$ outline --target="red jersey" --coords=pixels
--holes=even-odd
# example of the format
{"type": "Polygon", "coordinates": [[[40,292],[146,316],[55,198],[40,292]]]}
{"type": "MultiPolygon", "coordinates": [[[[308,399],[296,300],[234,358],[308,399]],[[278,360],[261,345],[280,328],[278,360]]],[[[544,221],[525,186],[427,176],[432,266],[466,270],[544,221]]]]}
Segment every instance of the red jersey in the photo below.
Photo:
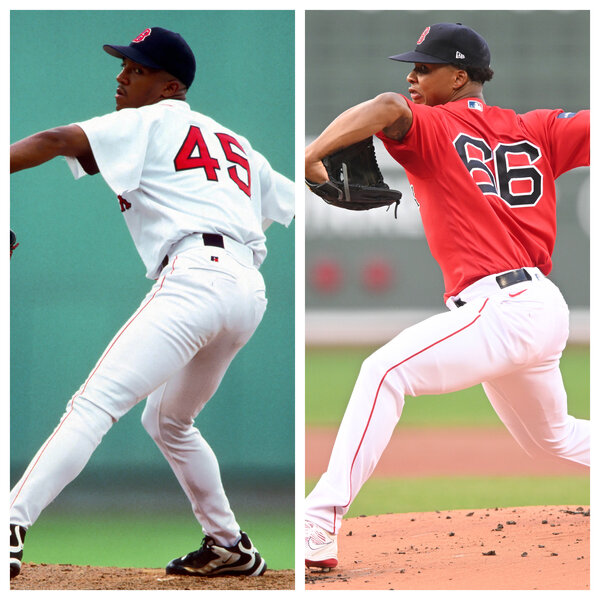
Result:
{"type": "Polygon", "coordinates": [[[479,99],[468,98],[433,107],[408,102],[413,114],[413,124],[401,142],[388,138],[381,131],[377,134],[393,158],[404,167],[420,210],[426,237],[433,256],[440,266],[444,278],[446,299],[484,276],[523,267],[538,267],[545,275],[551,271],[551,259],[556,237],[556,200],[555,181],[564,171],[590,164],[590,110],[568,113],[561,110],[536,110],[520,115],[511,110],[487,105],[479,99]]]}

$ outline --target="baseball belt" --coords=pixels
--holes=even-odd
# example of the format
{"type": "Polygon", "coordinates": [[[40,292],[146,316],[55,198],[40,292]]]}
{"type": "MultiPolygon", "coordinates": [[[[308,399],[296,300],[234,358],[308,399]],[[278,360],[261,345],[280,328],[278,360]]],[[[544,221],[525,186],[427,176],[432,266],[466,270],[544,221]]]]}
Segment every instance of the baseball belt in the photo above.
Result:
{"type": "MultiPolygon", "coordinates": [[[[496,278],[496,282],[501,289],[526,281],[531,281],[532,277],[524,268],[519,269],[500,274],[496,278]]],[[[467,303],[459,298],[453,301],[457,307],[463,306],[467,303]]]]}
{"type": "MultiPolygon", "coordinates": [[[[245,245],[221,234],[207,233],[199,233],[195,234],[191,234],[183,238],[173,245],[170,251],[171,256],[199,243],[209,247],[222,248],[237,258],[241,262],[249,265],[253,265],[253,253],[252,249],[245,245]]],[[[164,268],[169,262],[169,254],[163,260],[162,267],[164,268]]]]}

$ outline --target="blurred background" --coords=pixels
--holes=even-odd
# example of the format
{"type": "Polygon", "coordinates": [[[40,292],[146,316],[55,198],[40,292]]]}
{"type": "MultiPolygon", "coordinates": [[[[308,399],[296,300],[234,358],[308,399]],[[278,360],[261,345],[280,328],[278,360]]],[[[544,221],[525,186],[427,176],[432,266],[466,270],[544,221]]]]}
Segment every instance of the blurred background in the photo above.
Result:
{"type": "MultiPolygon", "coordinates": [[[[377,155],[386,183],[404,194],[395,220],[393,208],[357,213],[331,207],[306,190],[306,365],[307,489],[311,489],[325,462],[312,471],[310,457],[312,450],[327,453],[359,370],[363,359],[407,326],[444,310],[442,274],[428,250],[417,207],[402,169],[375,138],[377,155]]],[[[483,11],[306,11],[305,81],[306,144],[310,143],[341,111],[389,90],[407,94],[410,65],[388,60],[389,56],[414,49],[420,33],[429,25],[441,22],[460,22],[475,29],[489,42],[494,79],[484,85],[485,102],[522,112],[538,108],[562,108],[570,112],[590,108],[590,16],[588,11],[481,10],[483,11]]],[[[571,309],[571,334],[562,365],[572,415],[589,419],[590,173],[586,167],[562,175],[558,181],[558,233],[550,278],[560,287],[571,309]]],[[[502,501],[509,505],[520,502],[548,504],[566,499],[554,493],[571,488],[573,501],[584,502],[590,486],[586,476],[574,475],[575,479],[569,483],[543,485],[540,478],[481,485],[481,478],[467,482],[454,479],[441,489],[439,481],[402,480],[393,491],[374,495],[374,505],[369,504],[368,491],[361,492],[349,516],[361,513],[452,508],[443,502],[468,506],[502,501]],[[506,497],[504,492],[519,489],[523,494],[506,497]]],[[[397,430],[416,428],[474,427],[503,428],[479,386],[456,395],[409,400],[397,430]]],[[[376,490],[380,482],[369,482],[364,490],[376,490]]],[[[428,448],[416,447],[414,453],[426,453],[428,448]]],[[[397,457],[399,463],[411,461],[408,457],[397,457]]]]}
{"type": "MultiPolygon", "coordinates": [[[[570,112],[589,107],[589,12],[583,11],[485,11],[307,11],[306,16],[306,143],[310,143],[340,112],[385,91],[407,93],[410,65],[390,60],[386,57],[414,49],[418,37],[426,26],[438,22],[461,22],[480,32],[490,45],[494,78],[483,87],[486,102],[523,112],[537,108],[562,108],[570,112]]],[[[308,343],[353,342],[389,340],[389,320],[403,324],[441,310],[443,287],[441,272],[428,251],[417,207],[402,169],[390,157],[376,138],[378,160],[387,183],[404,194],[396,218],[384,208],[360,214],[333,208],[306,191],[306,318],[308,343]],[[352,328],[344,326],[349,318],[352,328]]],[[[588,335],[589,281],[589,171],[586,167],[563,175],[558,181],[558,233],[552,277],[564,293],[573,314],[572,329],[576,340],[586,341],[588,335]]]]}
{"type": "MultiPolygon", "coordinates": [[[[58,422],[68,400],[86,378],[109,341],[136,308],[152,284],[130,238],[115,197],[99,175],[75,182],[62,158],[11,176],[11,223],[20,244],[11,262],[11,485],[17,481],[30,460],[58,422]]],[[[147,27],[161,26],[181,33],[197,55],[197,74],[187,98],[192,108],[206,114],[245,137],[283,174],[294,179],[294,11],[12,11],[10,17],[10,137],[11,143],[38,131],[112,112],[120,61],[102,51],[103,43],[126,44],[147,27]]],[[[218,392],[195,422],[219,458],[224,482],[236,515],[272,568],[293,568],[294,454],[294,229],[273,224],[267,233],[269,254],[261,270],[268,286],[269,308],[254,337],[237,356],[218,392]]],[[[79,478],[46,510],[29,534],[25,560],[34,562],[157,567],[199,546],[202,535],[185,498],[167,464],[139,422],[143,402],[111,429],[79,478]]]]}

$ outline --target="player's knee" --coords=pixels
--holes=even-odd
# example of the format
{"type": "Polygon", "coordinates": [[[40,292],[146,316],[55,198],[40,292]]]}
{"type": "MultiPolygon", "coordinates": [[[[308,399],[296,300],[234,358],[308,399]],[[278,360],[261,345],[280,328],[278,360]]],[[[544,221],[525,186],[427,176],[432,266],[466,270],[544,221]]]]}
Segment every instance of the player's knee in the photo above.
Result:
{"type": "Polygon", "coordinates": [[[361,367],[361,371],[366,370],[371,373],[376,372],[385,371],[385,366],[388,361],[384,353],[384,347],[383,347],[376,350],[366,358],[364,359],[361,367]]]}
{"type": "Polygon", "coordinates": [[[362,384],[373,390],[373,393],[380,395],[383,393],[392,397],[401,411],[404,403],[404,397],[408,393],[405,376],[401,365],[391,369],[387,358],[378,351],[364,360],[361,367],[359,378],[362,384]]]}
{"type": "Polygon", "coordinates": [[[142,414],[141,421],[144,428],[151,437],[156,441],[167,442],[171,439],[180,439],[189,426],[189,424],[182,422],[175,418],[167,414],[162,413],[157,406],[147,404],[142,414]]]}
{"type": "Polygon", "coordinates": [[[97,438],[98,442],[108,431],[116,420],[106,411],[94,403],[79,395],[68,403],[66,413],[70,419],[75,420],[78,424],[79,429],[86,432],[86,435],[97,438]]]}
{"type": "Polygon", "coordinates": [[[160,412],[154,407],[147,403],[141,417],[141,423],[148,434],[155,440],[159,439],[160,433],[160,412]]]}
{"type": "Polygon", "coordinates": [[[537,441],[540,448],[543,452],[552,456],[558,457],[562,457],[568,453],[569,446],[567,438],[544,438],[537,441]]]}
{"type": "Polygon", "coordinates": [[[405,383],[404,370],[401,364],[395,366],[390,364],[389,357],[385,354],[378,350],[363,361],[361,368],[361,376],[369,378],[373,382],[380,384],[388,384],[393,381],[395,386],[403,390],[405,383]]]}
{"type": "Polygon", "coordinates": [[[534,441],[537,452],[530,449],[528,453],[532,456],[547,456],[549,455],[557,458],[568,457],[572,453],[573,447],[577,445],[576,440],[577,435],[573,426],[574,419],[570,418],[563,425],[543,434],[534,435],[534,441]]]}

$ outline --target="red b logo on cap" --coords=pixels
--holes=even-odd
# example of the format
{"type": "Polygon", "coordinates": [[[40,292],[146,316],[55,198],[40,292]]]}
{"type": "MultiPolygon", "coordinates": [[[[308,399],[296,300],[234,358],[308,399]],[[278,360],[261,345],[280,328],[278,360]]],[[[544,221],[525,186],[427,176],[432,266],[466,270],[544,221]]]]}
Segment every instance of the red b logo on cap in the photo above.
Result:
{"type": "Polygon", "coordinates": [[[135,38],[131,41],[134,42],[139,42],[143,41],[146,37],[150,35],[152,29],[148,28],[147,28],[135,38]]]}
{"type": "Polygon", "coordinates": [[[426,27],[426,28],[422,33],[417,42],[417,45],[419,45],[422,43],[429,32],[430,31],[430,27],[426,27]]]}

